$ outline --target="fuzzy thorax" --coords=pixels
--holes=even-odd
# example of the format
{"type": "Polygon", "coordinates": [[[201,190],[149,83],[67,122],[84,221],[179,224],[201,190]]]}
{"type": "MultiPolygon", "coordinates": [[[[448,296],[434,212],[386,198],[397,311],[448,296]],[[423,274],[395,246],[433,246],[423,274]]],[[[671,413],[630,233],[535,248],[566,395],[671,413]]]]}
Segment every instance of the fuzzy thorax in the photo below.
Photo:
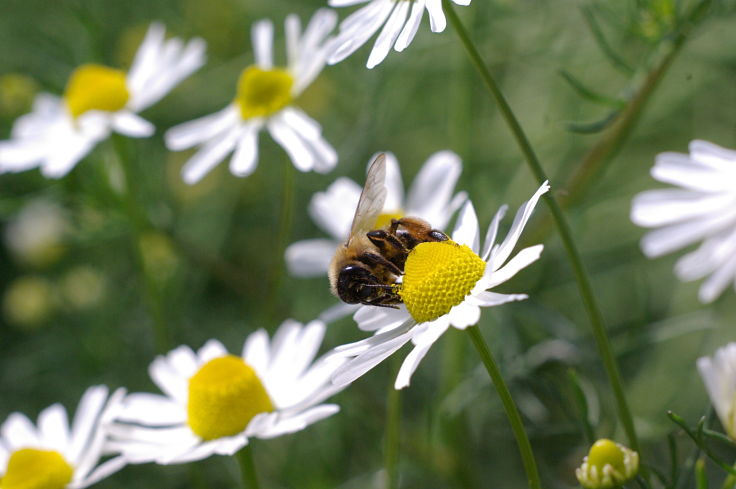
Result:
{"type": "Polygon", "coordinates": [[[431,321],[447,313],[455,306],[461,303],[472,290],[485,271],[486,263],[467,246],[448,241],[419,243],[409,254],[405,264],[403,280],[399,293],[411,316],[419,323],[431,321]]]}

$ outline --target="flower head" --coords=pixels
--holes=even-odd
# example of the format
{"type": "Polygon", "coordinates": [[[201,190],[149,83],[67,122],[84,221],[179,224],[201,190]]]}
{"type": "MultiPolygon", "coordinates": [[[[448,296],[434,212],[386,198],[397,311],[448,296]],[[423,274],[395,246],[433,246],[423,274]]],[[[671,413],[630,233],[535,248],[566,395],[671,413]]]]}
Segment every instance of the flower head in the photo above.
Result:
{"type": "Polygon", "coordinates": [[[62,98],[42,92],[35,100],[32,112],[21,117],[14,124],[10,141],[0,141],[0,172],[18,172],[38,167],[45,177],[59,178],[65,175],[100,141],[108,137],[112,131],[132,137],[148,137],[154,133],[153,125],[136,114],[158,101],[184,79],[205,63],[205,42],[200,39],[194,39],[185,44],[178,38],[166,40],[164,26],[155,22],[150,27],[136,54],[129,72],[96,64],[86,64],[77,68],[70,76],[62,98]]]}
{"type": "Polygon", "coordinates": [[[0,428],[0,479],[2,489],[79,489],[90,486],[119,470],[126,464],[122,457],[115,457],[98,464],[105,448],[106,429],[119,408],[124,392],[121,388],[108,398],[108,389],[102,385],[86,389],[70,426],[66,410],[59,404],[51,405],[40,413],[36,427],[25,415],[16,412],[10,415],[0,428]]]}
{"type": "Polygon", "coordinates": [[[651,259],[702,241],[698,248],[679,259],[675,267],[675,274],[684,282],[708,277],[699,289],[699,301],[706,303],[714,301],[729,284],[736,282],[736,175],[736,152],[705,141],[691,141],[689,155],[677,153],[663,153],[658,155],[651,173],[655,179],[681,187],[676,189],[649,190],[637,195],[632,202],[631,218],[634,223],[644,227],[660,228],[646,234],[641,241],[641,249],[651,259]]]}
{"type": "Polygon", "coordinates": [[[290,320],[281,325],[271,341],[263,329],[247,337],[241,356],[229,354],[220,342],[212,339],[196,352],[183,345],[154,361],[149,368],[151,378],[166,395],[135,393],[127,397],[117,423],[111,429],[113,437],[110,447],[123,453],[131,463],[154,461],[159,464],[182,463],[206,458],[213,454],[232,454],[248,443],[249,437],[270,438],[298,431],[315,422],[336,413],[339,409],[335,404],[319,404],[341,389],[329,383],[330,375],[342,362],[336,358],[313,361],[325,333],[325,324],[315,321],[305,326],[290,320]]]}
{"type": "Polygon", "coordinates": [[[183,179],[190,184],[196,183],[220,162],[234,152],[230,160],[230,172],[243,178],[254,171],[258,158],[258,134],[265,127],[277,143],[283,147],[299,171],[329,172],[337,162],[337,153],[322,136],[320,125],[294,105],[295,100],[324,68],[327,52],[324,41],[336,24],[336,15],[332,10],[321,9],[314,14],[305,31],[301,33],[300,22],[295,15],[288,16],[285,21],[287,62],[285,67],[275,67],[273,57],[273,24],[267,20],[258,21],[251,30],[256,62],[242,71],[237,84],[237,91],[233,102],[218,112],[171,128],[165,136],[167,146],[170,150],[179,151],[199,145],[198,151],[188,161],[182,171],[183,179]]]}
{"type": "Polygon", "coordinates": [[[717,350],[713,357],[702,357],[698,359],[697,366],[717,414],[726,432],[732,439],[736,440],[736,343],[731,343],[717,350]]]}
{"type": "MultiPolygon", "coordinates": [[[[454,213],[466,199],[466,194],[462,192],[453,195],[455,186],[462,169],[460,158],[452,151],[441,151],[431,155],[417,175],[405,196],[398,161],[392,153],[385,153],[386,163],[386,188],[387,192],[383,213],[378,219],[389,222],[391,218],[410,216],[422,218],[438,229],[443,229],[454,213]]],[[[292,275],[305,277],[325,275],[337,248],[344,243],[350,232],[351,224],[362,188],[350,179],[341,177],[331,184],[326,191],[315,194],[310,201],[309,212],[314,222],[330,235],[330,239],[316,239],[299,241],[289,246],[286,251],[286,261],[292,275]]],[[[384,226],[379,222],[376,228],[384,226]]]]}
{"type": "MultiPolygon", "coordinates": [[[[383,28],[377,38],[366,65],[370,69],[381,63],[386,57],[392,47],[399,53],[409,46],[417,32],[426,8],[430,21],[430,27],[433,32],[443,32],[446,26],[446,22],[441,0],[328,0],[330,7],[342,7],[365,3],[369,3],[345,18],[340,25],[340,31],[332,44],[333,48],[328,63],[335,64],[346,58],[362,46],[383,26],[383,28]]],[[[467,6],[471,0],[452,0],[455,4],[467,6]]]]}
{"type": "Polygon", "coordinates": [[[479,226],[472,203],[467,202],[461,211],[451,240],[419,244],[408,255],[399,292],[404,303],[398,310],[373,306],[360,306],[354,317],[361,329],[376,332],[370,338],[336,348],[332,355],[351,359],[333,375],[333,382],[338,385],[349,383],[361,376],[410,341],[415,345],[403,363],[395,383],[397,390],[408,386],[413,372],[434,343],[450,326],[460,329],[475,325],[480,318],[481,307],[490,307],[528,298],[525,294],[502,294],[489,290],[507,281],[518,272],[539,258],[543,245],[537,245],[523,249],[510,259],[513,250],[538,200],[549,188],[546,181],[529,200],[521,206],[505,239],[500,243],[496,243],[497,228],[506,211],[506,205],[497,212],[487,232],[484,247],[480,248],[479,226]]]}
{"type": "Polygon", "coordinates": [[[576,476],[581,485],[587,489],[610,489],[621,485],[634,478],[638,472],[639,460],[638,453],[622,445],[607,439],[600,439],[592,445],[588,455],[584,458],[581,467],[576,469],[576,476]]]}

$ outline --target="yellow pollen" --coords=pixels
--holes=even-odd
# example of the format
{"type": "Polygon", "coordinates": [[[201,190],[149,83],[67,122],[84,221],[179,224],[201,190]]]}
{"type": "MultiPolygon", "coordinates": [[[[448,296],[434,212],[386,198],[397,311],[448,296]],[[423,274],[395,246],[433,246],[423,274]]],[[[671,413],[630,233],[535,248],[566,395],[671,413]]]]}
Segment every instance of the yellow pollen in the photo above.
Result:
{"type": "Polygon", "coordinates": [[[244,430],[252,418],[260,413],[273,411],[274,407],[263,385],[253,369],[240,358],[232,355],[228,355],[211,360],[189,379],[189,393],[187,409],[188,417],[188,424],[194,433],[205,440],[209,440],[237,434],[244,430]]]}
{"type": "Polygon", "coordinates": [[[392,219],[400,219],[404,216],[402,212],[397,211],[392,213],[391,212],[387,213],[383,213],[379,215],[376,221],[374,228],[377,229],[383,229],[387,227],[391,223],[392,219]]]}
{"type": "Polygon", "coordinates": [[[616,443],[608,439],[600,439],[593,444],[590,450],[587,461],[589,465],[596,466],[601,472],[605,465],[609,464],[617,471],[623,475],[626,471],[623,452],[616,443]]]}
{"type": "Polygon", "coordinates": [[[90,110],[96,110],[114,112],[123,109],[129,100],[129,93],[126,83],[126,75],[123,71],[95,64],[85,64],[76,69],[70,77],[65,90],[64,98],[71,114],[75,118],[90,110]]]}
{"type": "Polygon", "coordinates": [[[0,488],[5,489],[63,489],[72,479],[73,469],[59,452],[50,450],[42,450],[30,448],[23,448],[12,453],[7,464],[7,469],[4,476],[0,480],[0,488]]]}
{"type": "Polygon", "coordinates": [[[468,247],[449,241],[420,243],[409,254],[405,264],[403,281],[399,293],[412,317],[419,323],[433,320],[449,312],[453,306],[460,304],[473,288],[485,271],[486,263],[468,247]]]}
{"type": "Polygon", "coordinates": [[[236,101],[243,119],[268,116],[280,110],[290,104],[293,100],[291,90],[295,79],[287,70],[276,68],[269,70],[264,70],[256,66],[251,66],[242,71],[238,83],[236,101]]]}

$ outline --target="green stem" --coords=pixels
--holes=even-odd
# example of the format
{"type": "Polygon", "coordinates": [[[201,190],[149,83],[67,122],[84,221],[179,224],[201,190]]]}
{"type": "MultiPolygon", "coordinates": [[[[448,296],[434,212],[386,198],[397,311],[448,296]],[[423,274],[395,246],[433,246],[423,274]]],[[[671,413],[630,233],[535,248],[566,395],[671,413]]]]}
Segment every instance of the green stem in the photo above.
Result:
{"type": "Polygon", "coordinates": [[[285,157],[285,165],[284,170],[281,176],[283,181],[282,198],[279,222],[278,247],[276,251],[276,263],[272,275],[267,311],[270,311],[271,316],[276,316],[283,313],[278,310],[278,294],[285,272],[285,259],[284,255],[291,235],[294,210],[294,198],[295,188],[294,167],[289,159],[285,157]]]}
{"type": "Polygon", "coordinates": [[[385,487],[388,489],[394,489],[398,488],[398,465],[400,449],[401,404],[401,391],[394,388],[394,380],[398,373],[402,360],[398,355],[393,355],[391,362],[391,371],[392,373],[389,377],[389,383],[387,399],[387,405],[386,426],[384,451],[384,460],[386,475],[386,483],[385,487]]]}
{"type": "Polygon", "coordinates": [[[132,159],[125,138],[117,134],[112,134],[113,143],[122,167],[125,179],[125,205],[129,220],[133,228],[132,246],[146,294],[146,300],[153,320],[154,332],[154,339],[157,352],[162,353],[168,350],[169,342],[168,329],[164,317],[162,297],[158,285],[146,266],[145,258],[142,248],[141,237],[151,226],[146,217],[135,191],[136,187],[136,179],[132,159]]]}
{"type": "MultiPolygon", "coordinates": [[[[552,194],[548,192],[542,195],[552,215],[567,254],[588,316],[591,324],[599,352],[613,390],[620,418],[624,426],[630,447],[641,454],[633,420],[625,396],[620,375],[605,328],[603,318],[594,296],[590,283],[579,253],[573,240],[571,231],[562,211],[552,194]]],[[[443,0],[443,5],[448,18],[465,48],[468,55],[481,76],[485,85],[495,100],[506,123],[509,127],[530,169],[540,184],[548,179],[525,134],[509,105],[466,31],[449,0],[443,0]]]]}
{"type": "Polygon", "coordinates": [[[247,444],[237,452],[235,456],[238,462],[240,468],[242,483],[244,489],[259,489],[258,479],[252,452],[251,445],[247,444]]]}
{"type": "Polygon", "coordinates": [[[531,446],[522,421],[520,414],[496,363],[478,327],[472,326],[466,329],[491,379],[500,397],[517,442],[527,476],[529,487],[533,489],[541,489],[541,483],[531,446]]]}

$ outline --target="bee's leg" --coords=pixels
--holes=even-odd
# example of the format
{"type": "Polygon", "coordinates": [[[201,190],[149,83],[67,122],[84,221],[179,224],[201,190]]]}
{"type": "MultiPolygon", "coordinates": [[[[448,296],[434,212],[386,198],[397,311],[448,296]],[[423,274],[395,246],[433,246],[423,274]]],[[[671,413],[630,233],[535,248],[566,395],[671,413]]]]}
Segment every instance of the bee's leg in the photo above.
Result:
{"type": "Polygon", "coordinates": [[[401,240],[407,249],[412,249],[418,244],[422,242],[435,242],[448,240],[449,238],[444,232],[431,228],[430,224],[422,219],[411,217],[405,217],[400,219],[392,219],[390,226],[389,224],[388,232],[394,235],[401,240]]]}
{"type": "Polygon", "coordinates": [[[402,270],[393,263],[383,256],[374,253],[364,252],[356,258],[356,259],[372,269],[376,267],[382,267],[393,275],[398,276],[402,275],[402,270]]]}
{"type": "Polygon", "coordinates": [[[404,244],[396,235],[385,230],[374,230],[366,234],[369,239],[379,250],[381,254],[397,267],[402,270],[409,251],[404,244]]]}
{"type": "Polygon", "coordinates": [[[398,308],[397,304],[402,302],[400,297],[396,291],[395,286],[382,284],[363,284],[363,287],[382,289],[385,293],[372,298],[362,303],[369,305],[392,308],[398,308]]]}

